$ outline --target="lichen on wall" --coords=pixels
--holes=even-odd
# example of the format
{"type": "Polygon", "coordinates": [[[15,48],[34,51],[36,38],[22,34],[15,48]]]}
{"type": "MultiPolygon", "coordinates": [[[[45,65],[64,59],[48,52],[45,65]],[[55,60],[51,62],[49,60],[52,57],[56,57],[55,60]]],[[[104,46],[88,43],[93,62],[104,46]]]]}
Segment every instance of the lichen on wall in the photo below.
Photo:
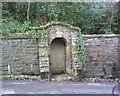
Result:
{"type": "Polygon", "coordinates": [[[37,46],[38,48],[37,41],[29,38],[5,38],[3,39],[2,40],[2,55],[3,53],[2,58],[2,74],[11,74],[15,75],[20,74],[39,74],[38,59],[37,61],[38,57],[38,51],[37,46]]]}
{"type": "Polygon", "coordinates": [[[113,34],[111,35],[84,35],[84,38],[86,50],[86,57],[87,55],[86,64],[87,64],[86,69],[86,77],[105,77],[103,78],[117,77],[119,73],[118,72],[119,68],[118,57],[118,36],[113,34]]]}
{"type": "Polygon", "coordinates": [[[35,37],[38,33],[38,36],[34,38],[30,35],[28,36],[26,34],[22,34],[18,36],[15,36],[15,34],[13,34],[8,38],[2,38],[2,55],[3,53],[2,60],[2,68],[3,74],[34,74],[41,75],[41,73],[50,73],[51,69],[50,68],[50,62],[51,64],[50,57],[50,50],[51,42],[56,38],[63,38],[65,42],[66,53],[65,55],[66,63],[65,68],[66,66],[66,73],[76,75],[80,75],[78,76],[84,75],[87,77],[103,77],[117,76],[118,74],[119,67],[118,62],[118,36],[113,34],[108,36],[109,35],[85,35],[83,36],[80,31],[82,31],[80,29],[67,24],[59,23],[53,23],[40,27],[36,28],[32,28],[36,31],[35,37]],[[85,72],[85,74],[82,73],[85,72]]]}

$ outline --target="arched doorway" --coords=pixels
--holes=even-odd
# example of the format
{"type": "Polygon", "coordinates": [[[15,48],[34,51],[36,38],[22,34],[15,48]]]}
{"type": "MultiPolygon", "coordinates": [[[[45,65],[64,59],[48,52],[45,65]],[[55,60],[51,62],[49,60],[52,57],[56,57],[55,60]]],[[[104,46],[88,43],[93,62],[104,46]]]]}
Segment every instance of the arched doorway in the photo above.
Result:
{"type": "Polygon", "coordinates": [[[65,39],[63,38],[55,38],[51,43],[51,52],[50,56],[51,68],[51,74],[54,74],[65,73],[66,69],[65,71],[66,67],[66,54],[65,39]]]}

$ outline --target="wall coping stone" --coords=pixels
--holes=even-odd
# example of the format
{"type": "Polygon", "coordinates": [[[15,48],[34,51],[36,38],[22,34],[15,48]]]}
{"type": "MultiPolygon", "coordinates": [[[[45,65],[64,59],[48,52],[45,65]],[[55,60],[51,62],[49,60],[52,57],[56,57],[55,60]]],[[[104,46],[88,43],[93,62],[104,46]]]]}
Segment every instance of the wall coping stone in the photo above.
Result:
{"type": "MultiPolygon", "coordinates": [[[[0,36],[1,39],[32,39],[32,36],[27,35],[29,34],[23,33],[15,33],[11,34],[11,36],[0,36]]],[[[98,34],[100,35],[96,34],[92,34],[94,35],[83,35],[84,38],[112,38],[119,37],[120,35],[118,34],[98,34]]]]}
{"type": "Polygon", "coordinates": [[[31,39],[33,38],[26,33],[14,33],[9,36],[1,36],[0,38],[3,39],[31,39]]]}
{"type": "Polygon", "coordinates": [[[84,38],[112,38],[120,36],[117,34],[98,34],[100,35],[96,34],[92,34],[94,35],[83,35],[84,38]]]}

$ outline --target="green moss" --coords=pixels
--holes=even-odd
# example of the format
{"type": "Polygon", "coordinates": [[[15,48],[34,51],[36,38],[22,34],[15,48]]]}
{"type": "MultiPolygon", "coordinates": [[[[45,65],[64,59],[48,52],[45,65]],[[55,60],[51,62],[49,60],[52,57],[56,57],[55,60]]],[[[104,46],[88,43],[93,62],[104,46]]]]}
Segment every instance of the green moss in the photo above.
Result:
{"type": "Polygon", "coordinates": [[[13,75],[1,75],[0,78],[5,79],[15,78],[15,76],[13,75]]]}
{"type": "MultiPolygon", "coordinates": [[[[72,25],[61,22],[52,22],[48,23],[46,25],[42,25],[39,27],[30,27],[28,26],[29,24],[30,23],[26,24],[28,23],[23,24],[27,26],[22,29],[23,31],[22,32],[20,28],[20,31],[18,27],[17,28],[17,32],[19,32],[23,33],[24,30],[24,33],[26,33],[30,35],[31,37],[36,38],[42,38],[46,39],[47,42],[48,40],[48,35],[49,35],[47,31],[45,30],[49,27],[55,25],[61,25],[66,27],[72,30],[76,30],[77,32],[77,37],[78,39],[76,43],[76,47],[78,51],[78,57],[80,64],[81,68],[80,69],[84,70],[85,66],[86,51],[85,50],[83,37],[81,33],[81,29],[77,27],[73,27],[72,25]],[[41,32],[39,31],[42,30],[41,32]]],[[[10,30],[8,31],[10,32],[3,32],[2,35],[9,35],[13,33],[10,31],[15,31],[12,29],[10,30]]],[[[42,53],[46,52],[47,49],[40,49],[41,54],[42,53]]]]}
{"type": "Polygon", "coordinates": [[[82,36],[79,32],[77,35],[78,39],[76,43],[76,47],[78,50],[78,54],[77,54],[80,61],[79,60],[80,64],[81,69],[83,69],[84,71],[85,65],[86,54],[84,41],[82,36]]]}
{"type": "Polygon", "coordinates": [[[31,27],[31,29],[40,30],[46,29],[51,26],[56,25],[60,25],[65,26],[73,30],[80,31],[81,31],[81,29],[77,27],[72,26],[72,25],[61,22],[50,22],[45,25],[41,25],[40,27],[31,27]]]}

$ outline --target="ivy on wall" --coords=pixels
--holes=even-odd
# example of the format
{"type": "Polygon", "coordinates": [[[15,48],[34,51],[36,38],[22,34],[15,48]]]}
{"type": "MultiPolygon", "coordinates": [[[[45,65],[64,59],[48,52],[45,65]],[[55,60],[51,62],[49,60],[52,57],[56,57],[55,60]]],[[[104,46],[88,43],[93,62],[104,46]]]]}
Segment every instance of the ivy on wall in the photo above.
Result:
{"type": "Polygon", "coordinates": [[[68,29],[76,30],[77,32],[77,38],[76,47],[78,50],[77,54],[80,61],[80,66],[83,71],[85,64],[85,52],[84,41],[81,33],[81,29],[80,29],[77,27],[73,27],[72,25],[63,23],[61,22],[53,22],[47,23],[47,24],[43,26],[43,25],[39,27],[32,27],[30,26],[30,22],[26,22],[21,25],[17,24],[17,21],[16,24],[12,23],[12,20],[10,24],[8,25],[10,26],[4,26],[4,23],[2,28],[3,30],[2,34],[5,35],[11,36],[10,35],[10,34],[17,33],[25,33],[29,35],[33,38],[40,38],[46,41],[46,43],[48,39],[48,35],[49,35],[47,31],[45,30],[49,27],[55,25],[60,25],[70,28],[68,29]],[[37,31],[39,30],[40,32],[37,31]]]}
{"type": "Polygon", "coordinates": [[[33,27],[33,29],[38,30],[44,30],[49,27],[55,25],[60,25],[65,26],[73,30],[76,30],[77,32],[77,39],[76,46],[78,50],[78,53],[77,51],[78,55],[77,53],[78,57],[80,61],[80,69],[84,70],[85,66],[85,62],[86,54],[85,50],[83,37],[81,33],[81,29],[77,27],[73,27],[72,25],[60,22],[51,22],[43,26],[39,27],[33,27]]]}
{"type": "Polygon", "coordinates": [[[83,37],[80,31],[79,31],[77,35],[78,38],[76,39],[78,39],[76,43],[76,46],[78,50],[77,55],[78,53],[78,57],[80,61],[80,66],[81,64],[80,68],[84,70],[82,71],[85,71],[85,65],[86,53],[85,46],[84,42],[83,37]]]}

